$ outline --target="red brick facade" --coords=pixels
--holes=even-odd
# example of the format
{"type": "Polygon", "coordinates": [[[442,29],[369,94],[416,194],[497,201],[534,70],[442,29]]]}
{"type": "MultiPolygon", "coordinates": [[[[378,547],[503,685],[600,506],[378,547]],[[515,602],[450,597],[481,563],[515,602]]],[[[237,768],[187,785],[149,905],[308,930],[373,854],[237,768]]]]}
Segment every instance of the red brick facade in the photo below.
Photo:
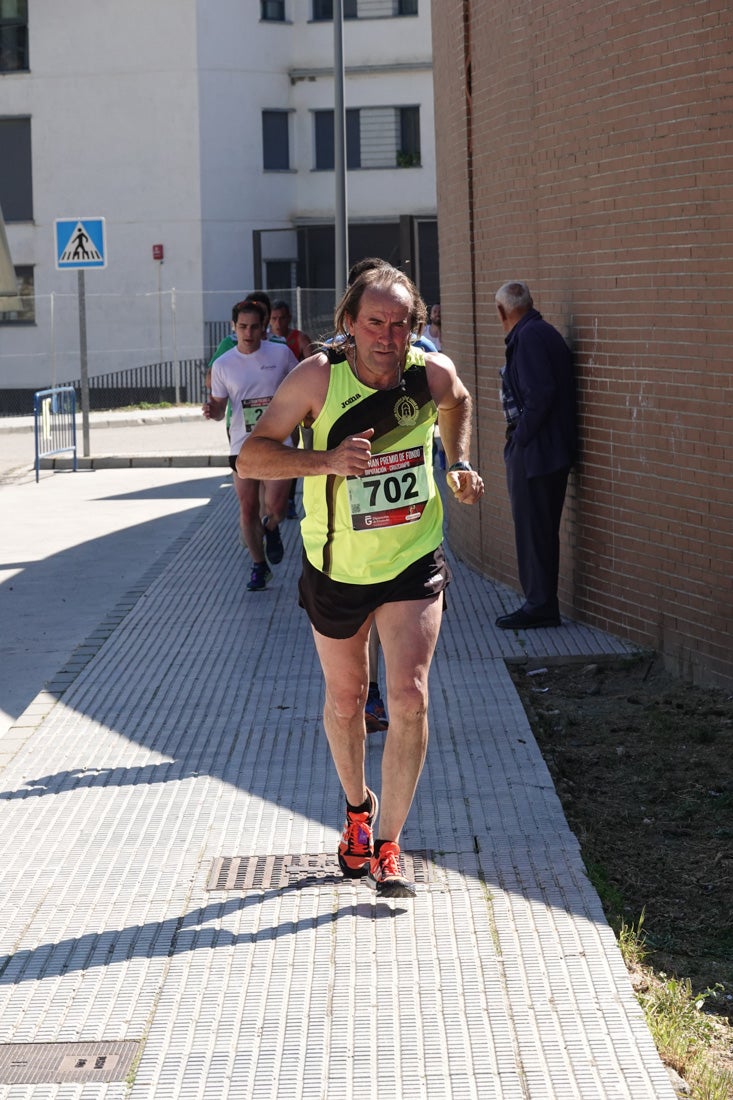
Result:
{"type": "Polygon", "coordinates": [[[582,460],[572,477],[563,526],[560,597],[563,612],[661,651],[669,668],[694,681],[733,685],[733,427],[731,350],[733,332],[733,9],[727,0],[637,0],[514,2],[503,0],[432,0],[438,175],[438,202],[444,347],[475,394],[478,431],[472,452],[488,487],[481,509],[450,508],[451,544],[467,561],[488,575],[518,588],[512,530],[503,473],[503,421],[498,396],[498,369],[503,360],[503,335],[495,315],[494,292],[508,278],[525,278],[544,317],[560,329],[575,349],[580,391],[582,460]]]}

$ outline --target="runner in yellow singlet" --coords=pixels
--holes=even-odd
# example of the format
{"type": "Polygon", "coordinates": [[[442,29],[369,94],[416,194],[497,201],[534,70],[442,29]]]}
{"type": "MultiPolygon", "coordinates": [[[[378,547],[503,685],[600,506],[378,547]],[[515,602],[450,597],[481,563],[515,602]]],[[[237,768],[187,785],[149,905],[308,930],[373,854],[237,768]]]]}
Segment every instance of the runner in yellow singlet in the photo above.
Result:
{"type": "Polygon", "coordinates": [[[345,293],[335,312],[336,342],[300,363],[283,382],[240,450],[236,468],[241,478],[304,476],[303,571],[299,585],[300,602],[309,616],[326,686],[324,725],[334,763],[346,797],[346,821],[338,852],[340,867],[347,877],[363,877],[384,897],[411,897],[416,892],[400,866],[399,838],[413,800],[427,749],[428,674],[438,635],[449,572],[442,547],[442,507],[432,466],[432,436],[437,421],[448,462],[447,480],[459,503],[474,505],[483,495],[483,481],[470,465],[471,399],[450,358],[440,353],[423,353],[410,347],[410,332],[425,325],[426,309],[414,284],[400,271],[387,265],[363,273],[345,293]],[[364,707],[368,683],[368,638],[372,621],[378,626],[386,666],[390,722],[383,749],[381,799],[366,785],[364,707]],[[296,425],[304,426],[306,446],[296,450],[285,445],[296,425]]]}

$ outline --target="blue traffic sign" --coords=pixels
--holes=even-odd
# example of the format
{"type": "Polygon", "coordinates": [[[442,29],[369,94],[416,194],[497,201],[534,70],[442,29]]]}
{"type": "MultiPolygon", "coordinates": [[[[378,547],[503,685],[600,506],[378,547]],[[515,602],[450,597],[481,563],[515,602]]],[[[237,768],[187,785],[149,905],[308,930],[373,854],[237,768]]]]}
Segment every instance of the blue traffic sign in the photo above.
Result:
{"type": "Polygon", "coordinates": [[[56,266],[57,270],[70,269],[104,268],[107,264],[105,232],[105,218],[87,218],[56,219],[55,227],[56,266]]]}

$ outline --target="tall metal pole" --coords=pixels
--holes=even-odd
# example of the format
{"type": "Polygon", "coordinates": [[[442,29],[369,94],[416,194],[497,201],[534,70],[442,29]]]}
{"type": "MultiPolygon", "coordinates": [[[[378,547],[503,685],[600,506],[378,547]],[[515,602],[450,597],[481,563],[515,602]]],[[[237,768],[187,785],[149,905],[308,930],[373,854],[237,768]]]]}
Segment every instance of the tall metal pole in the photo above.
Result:
{"type": "Polygon", "coordinates": [[[172,329],[173,341],[173,357],[175,396],[175,404],[180,405],[180,363],[178,355],[176,315],[176,293],[175,288],[171,288],[171,295],[172,329]]]}
{"type": "Polygon", "coordinates": [[[87,347],[86,309],[85,300],[85,276],[84,271],[81,267],[78,271],[78,301],[80,344],[80,380],[82,417],[83,451],[84,457],[90,457],[90,451],[89,408],[90,410],[87,347]]]}
{"type": "Polygon", "coordinates": [[[52,370],[51,375],[51,384],[52,388],[56,386],[57,369],[56,354],[55,331],[55,291],[51,291],[50,298],[50,331],[51,353],[52,370]]]}
{"type": "Polygon", "coordinates": [[[157,288],[158,316],[159,338],[159,361],[162,365],[163,359],[163,319],[162,296],[162,261],[157,261],[157,288]]]}
{"type": "Polygon", "coordinates": [[[334,47],[334,165],[335,187],[335,268],[336,298],[340,298],[346,286],[348,267],[348,232],[346,175],[347,170],[346,153],[346,123],[344,99],[343,13],[343,0],[333,0],[334,47]]]}

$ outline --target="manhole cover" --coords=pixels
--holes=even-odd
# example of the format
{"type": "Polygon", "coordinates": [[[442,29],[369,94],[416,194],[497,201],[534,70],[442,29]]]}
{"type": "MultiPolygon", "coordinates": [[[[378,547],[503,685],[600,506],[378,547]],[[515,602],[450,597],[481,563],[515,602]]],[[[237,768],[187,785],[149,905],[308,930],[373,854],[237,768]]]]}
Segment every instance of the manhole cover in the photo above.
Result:
{"type": "MultiPolygon", "coordinates": [[[[340,885],[357,881],[345,879],[334,854],[291,854],[287,855],[221,857],[214,860],[207,883],[208,891],[254,891],[292,887],[300,889],[310,886],[329,885],[340,885]]],[[[407,878],[416,883],[428,883],[433,881],[434,866],[431,851],[401,852],[403,866],[407,878]]]]}
{"type": "Polygon", "coordinates": [[[112,1082],[125,1079],[132,1065],[139,1046],[138,1040],[113,1042],[79,1043],[40,1043],[0,1044],[0,1084],[14,1084],[112,1082]]]}

